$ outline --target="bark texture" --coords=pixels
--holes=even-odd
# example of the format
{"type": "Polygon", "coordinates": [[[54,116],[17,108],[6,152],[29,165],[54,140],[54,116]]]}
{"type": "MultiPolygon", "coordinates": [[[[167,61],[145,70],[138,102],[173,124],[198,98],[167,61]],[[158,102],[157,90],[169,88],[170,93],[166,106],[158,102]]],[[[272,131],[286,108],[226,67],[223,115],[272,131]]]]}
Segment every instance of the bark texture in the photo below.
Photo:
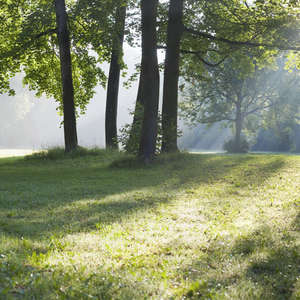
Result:
{"type": "Polygon", "coordinates": [[[157,0],[141,0],[142,22],[142,55],[141,70],[139,91],[139,95],[144,103],[144,107],[142,127],[138,153],[139,157],[143,157],[146,162],[150,162],[154,157],[156,149],[157,133],[157,119],[158,111],[159,89],[159,75],[157,55],[156,25],[157,5],[157,0]]]}
{"type": "Polygon", "coordinates": [[[126,11],[126,7],[124,4],[118,6],[116,13],[115,24],[115,29],[116,35],[113,41],[113,47],[112,51],[110,67],[108,83],[107,89],[106,112],[105,124],[106,144],[106,148],[118,148],[117,137],[117,118],[118,96],[119,92],[120,72],[121,69],[120,60],[122,56],[122,52],[124,37],[124,32],[126,11]]]}
{"type": "Polygon", "coordinates": [[[167,45],[165,63],[165,65],[163,95],[162,120],[162,129],[163,133],[162,148],[162,152],[171,152],[178,151],[177,142],[177,126],[178,104],[178,86],[179,70],[180,48],[180,43],[183,30],[182,18],[183,8],[183,0],[170,0],[169,15],[167,34],[167,45]]]}
{"type": "Polygon", "coordinates": [[[66,152],[75,151],[78,145],[76,123],[76,116],[75,109],[74,94],[72,74],[71,61],[70,44],[68,26],[66,9],[64,0],[55,0],[55,5],[57,25],[57,33],[59,45],[60,58],[61,72],[61,76],[63,96],[63,102],[64,130],[65,150],[66,152]]]}

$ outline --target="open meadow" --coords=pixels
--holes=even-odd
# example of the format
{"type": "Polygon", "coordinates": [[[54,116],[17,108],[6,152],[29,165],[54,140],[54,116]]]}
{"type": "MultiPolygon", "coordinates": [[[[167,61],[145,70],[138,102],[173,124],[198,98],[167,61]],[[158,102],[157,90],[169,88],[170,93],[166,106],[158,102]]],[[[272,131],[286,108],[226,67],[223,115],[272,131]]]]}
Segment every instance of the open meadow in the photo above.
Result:
{"type": "Polygon", "coordinates": [[[68,157],[37,155],[26,157],[0,158],[0,299],[300,299],[300,156],[269,155],[179,154],[158,157],[153,165],[144,165],[120,153],[98,150],[81,157],[68,157]]]}

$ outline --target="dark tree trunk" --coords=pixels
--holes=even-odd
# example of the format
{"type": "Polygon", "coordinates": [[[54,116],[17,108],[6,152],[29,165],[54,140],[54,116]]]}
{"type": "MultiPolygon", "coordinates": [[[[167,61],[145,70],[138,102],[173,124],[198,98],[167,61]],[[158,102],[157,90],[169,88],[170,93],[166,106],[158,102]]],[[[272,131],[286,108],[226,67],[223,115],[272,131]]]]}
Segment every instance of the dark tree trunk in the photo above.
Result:
{"type": "Polygon", "coordinates": [[[60,55],[61,75],[63,98],[64,131],[65,147],[65,151],[67,152],[76,150],[78,145],[77,137],[76,122],[76,116],[74,99],[74,95],[72,75],[71,62],[70,45],[66,9],[64,0],[55,0],[55,5],[57,25],[57,34],[58,38],[60,55]]]}
{"type": "Polygon", "coordinates": [[[105,128],[106,140],[106,147],[113,148],[118,148],[117,137],[117,114],[118,98],[120,75],[120,69],[121,71],[120,60],[122,55],[122,51],[124,36],[125,19],[126,13],[126,8],[125,4],[121,5],[118,5],[116,13],[115,24],[115,29],[116,35],[113,41],[113,47],[112,51],[110,67],[108,83],[107,91],[106,110],[105,128]]]}
{"type": "Polygon", "coordinates": [[[157,118],[158,110],[159,88],[159,75],[157,55],[156,26],[157,4],[157,0],[141,0],[142,22],[142,57],[140,81],[139,94],[144,103],[144,107],[142,127],[139,148],[139,157],[143,157],[146,162],[150,162],[154,157],[156,149],[157,133],[157,118]]]}
{"type": "Polygon", "coordinates": [[[178,103],[178,86],[179,70],[180,48],[180,43],[183,30],[182,18],[183,8],[183,0],[170,0],[169,15],[167,38],[167,46],[165,64],[163,96],[162,119],[162,129],[163,133],[162,148],[162,152],[167,152],[178,151],[177,142],[177,125],[178,103]]]}

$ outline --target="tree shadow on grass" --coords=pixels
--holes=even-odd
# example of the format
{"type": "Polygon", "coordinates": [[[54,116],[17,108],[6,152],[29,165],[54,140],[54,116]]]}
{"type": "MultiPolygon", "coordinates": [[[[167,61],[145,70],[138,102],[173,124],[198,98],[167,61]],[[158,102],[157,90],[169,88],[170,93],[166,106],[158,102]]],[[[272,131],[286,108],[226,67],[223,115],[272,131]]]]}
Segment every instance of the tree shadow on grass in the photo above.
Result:
{"type": "Polygon", "coordinates": [[[87,272],[84,267],[80,267],[65,265],[67,266],[58,265],[55,270],[51,267],[42,269],[28,265],[23,266],[13,261],[2,266],[2,274],[0,274],[0,299],[100,299],[147,299],[152,296],[156,295],[158,297],[162,292],[159,286],[149,288],[149,284],[139,279],[137,274],[122,267],[115,267],[113,270],[109,269],[102,269],[101,266],[92,272],[87,272]],[[7,278],[11,277],[16,282],[8,287],[1,285],[1,280],[4,276],[7,278]]]}
{"type": "Polygon", "coordinates": [[[156,205],[169,203],[176,199],[176,193],[192,186],[196,188],[218,181],[223,181],[238,189],[261,184],[285,165],[284,157],[275,156],[267,159],[261,156],[257,157],[251,155],[241,156],[231,156],[209,155],[189,155],[185,155],[166,160],[162,159],[152,166],[136,164],[131,169],[130,164],[123,163],[121,168],[119,162],[113,167],[104,167],[94,162],[86,165],[83,160],[73,165],[62,165],[49,162],[42,165],[31,164],[23,161],[17,161],[13,167],[9,165],[2,171],[6,176],[0,176],[1,187],[0,192],[0,201],[3,217],[0,221],[0,229],[10,235],[20,237],[41,238],[45,235],[52,235],[57,231],[61,233],[93,230],[95,223],[109,224],[120,220],[130,214],[138,211],[142,212],[151,209],[156,205]]]}
{"type": "MultiPolygon", "coordinates": [[[[260,253],[261,251],[262,255],[255,255],[246,271],[247,278],[262,287],[262,298],[269,299],[290,299],[296,290],[294,285],[297,283],[300,272],[300,257],[299,248],[295,243],[294,238],[287,233],[283,234],[280,240],[275,243],[272,239],[272,232],[270,234],[259,239],[253,239],[251,243],[255,245],[251,250],[260,253]]],[[[238,250],[242,245],[243,241],[239,241],[239,245],[235,245],[238,250]]],[[[298,297],[299,295],[299,289],[298,291],[298,297]]]]}
{"type": "MultiPolygon", "coordinates": [[[[285,166],[285,160],[281,157],[272,157],[266,160],[262,158],[258,160],[250,156],[240,156],[238,160],[229,156],[216,156],[196,155],[180,160],[163,162],[152,166],[117,166],[113,168],[101,167],[101,165],[79,163],[73,166],[66,166],[46,164],[37,168],[30,165],[23,170],[16,163],[14,171],[10,167],[5,172],[8,176],[0,178],[5,184],[1,186],[0,191],[1,201],[3,205],[5,218],[0,220],[0,227],[4,234],[12,237],[28,239],[35,241],[44,240],[50,237],[59,237],[67,233],[87,232],[94,231],[97,225],[104,226],[121,221],[134,213],[139,217],[156,206],[169,204],[176,198],[176,194],[191,185],[196,186],[208,186],[214,181],[220,180],[233,185],[237,188],[246,188],[251,184],[259,185],[285,166]],[[237,180],[246,184],[237,186],[237,180]]],[[[143,282],[127,283],[116,275],[130,272],[117,267],[109,274],[107,270],[99,271],[96,278],[106,278],[107,282],[99,285],[99,290],[95,295],[103,295],[104,300],[113,292],[111,284],[124,286],[124,290],[130,296],[135,289],[146,290],[143,282]]],[[[67,272],[72,273],[71,269],[64,273],[63,265],[55,276],[50,271],[49,276],[44,276],[37,284],[48,283],[60,295],[69,294],[71,298],[81,297],[80,290],[85,291],[85,286],[68,291],[61,288],[63,282],[67,286],[68,277],[67,272]]],[[[246,255],[250,255],[262,246],[256,245],[250,236],[237,242],[232,251],[248,245],[248,249],[243,249],[246,255]]],[[[263,261],[258,261],[250,266],[248,272],[260,278],[265,274],[263,261]]],[[[8,259],[1,268],[5,268],[10,265],[11,269],[5,271],[8,277],[16,276],[15,264],[13,259],[8,259]]],[[[25,276],[38,272],[38,268],[22,266],[20,272],[26,272],[25,276]]],[[[34,248],[37,255],[45,255],[49,249],[42,246],[34,248]]],[[[183,261],[179,272],[188,274],[190,266],[183,261]]],[[[267,261],[275,261],[282,251],[276,250],[267,261]]],[[[224,287],[238,278],[233,276],[223,282],[224,287]]],[[[7,246],[7,251],[16,252],[21,251],[13,246],[7,246]]],[[[82,285],[92,279],[82,275],[82,285]]],[[[32,291],[27,288],[26,293],[34,293],[35,288],[32,284],[32,291]]],[[[57,245],[57,251],[63,251],[63,245],[57,245]]],[[[207,293],[202,295],[208,295],[207,285],[201,283],[207,293]]],[[[210,280],[213,286],[216,282],[213,275],[210,280]]],[[[27,253],[33,255],[31,244],[27,253]]],[[[23,293],[22,287],[18,287],[20,293],[23,293]]],[[[194,295],[188,291],[186,295],[194,295]]],[[[291,255],[290,249],[285,249],[291,255]]]]}
{"type": "Polygon", "coordinates": [[[220,239],[222,245],[224,244],[221,237],[212,243],[206,250],[206,255],[203,256],[200,265],[198,260],[189,265],[182,273],[189,274],[188,270],[192,269],[196,269],[196,273],[187,276],[193,284],[183,293],[187,296],[194,299],[210,296],[231,298],[244,299],[298,299],[300,295],[299,274],[300,276],[300,256],[299,247],[295,241],[295,237],[285,232],[279,240],[274,238],[275,233],[267,225],[262,225],[247,235],[242,236],[236,239],[233,246],[220,246],[220,239]],[[240,266],[239,268],[232,268],[233,265],[240,266]]]}

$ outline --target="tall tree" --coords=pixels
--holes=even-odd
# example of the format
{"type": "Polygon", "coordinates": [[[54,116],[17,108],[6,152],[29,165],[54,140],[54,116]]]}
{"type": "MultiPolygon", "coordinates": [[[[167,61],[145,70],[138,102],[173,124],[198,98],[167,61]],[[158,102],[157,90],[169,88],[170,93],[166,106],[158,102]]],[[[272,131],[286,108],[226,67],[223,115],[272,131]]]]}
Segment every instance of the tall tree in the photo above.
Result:
{"type": "Polygon", "coordinates": [[[183,0],[170,0],[168,23],[167,36],[166,51],[164,77],[163,95],[162,118],[162,130],[163,134],[162,145],[162,151],[164,152],[178,151],[177,142],[177,121],[178,99],[178,86],[179,70],[180,48],[180,43],[183,30],[182,16],[183,12],[183,0]]]}
{"type": "Polygon", "coordinates": [[[115,22],[115,28],[113,34],[113,42],[109,74],[107,90],[106,110],[105,125],[106,147],[114,148],[118,148],[117,137],[117,112],[118,100],[120,72],[122,67],[122,50],[123,46],[124,34],[126,11],[126,1],[119,0],[116,11],[115,22]]]}
{"type": "MultiPolygon", "coordinates": [[[[204,65],[217,66],[232,54],[252,51],[257,62],[262,61],[268,56],[279,50],[290,49],[299,49],[299,23],[297,19],[298,10],[294,3],[290,2],[286,5],[282,5],[281,1],[264,2],[255,0],[253,4],[246,1],[208,1],[198,0],[196,1],[184,1],[183,23],[177,13],[177,38],[174,34],[174,39],[182,37],[180,51],[183,55],[182,67],[182,75],[186,78],[193,78],[194,74],[205,72],[204,65]]],[[[175,53],[175,49],[178,49],[178,40],[176,46],[170,49],[168,45],[161,47],[166,48],[166,52],[173,52],[174,69],[172,73],[166,73],[164,80],[163,127],[163,151],[174,151],[177,147],[177,112],[175,108],[177,104],[177,85],[171,88],[172,79],[179,71],[179,65],[175,68],[176,62],[180,52],[175,53]]],[[[171,10],[176,1],[179,6],[179,1],[170,0],[169,17],[170,22],[172,15],[171,10]]],[[[172,23],[169,24],[167,44],[171,35],[169,31],[172,23]]],[[[168,72],[166,56],[166,72],[168,72]]],[[[244,67],[249,69],[249,64],[244,67]]]]}
{"type": "Polygon", "coordinates": [[[251,129],[253,132],[260,123],[258,117],[262,117],[265,111],[275,106],[282,105],[283,96],[290,87],[288,79],[288,73],[283,71],[284,65],[281,64],[281,69],[276,71],[269,68],[261,68],[255,67],[254,74],[247,76],[242,76],[243,69],[238,68],[239,61],[228,60],[220,66],[211,68],[207,68],[208,78],[206,81],[202,79],[198,81],[196,79],[189,87],[186,93],[183,93],[183,100],[180,104],[182,115],[189,124],[198,125],[199,123],[206,124],[211,124],[224,121],[233,124],[234,134],[234,152],[242,152],[241,141],[241,137],[242,129],[251,129]]]}
{"type": "Polygon", "coordinates": [[[74,94],[72,74],[72,68],[70,46],[69,32],[68,30],[66,9],[64,0],[55,0],[55,6],[57,22],[57,33],[59,46],[60,58],[61,72],[61,76],[63,99],[64,123],[64,128],[65,150],[68,152],[76,150],[78,142],[77,138],[76,123],[76,118],[74,98],[74,94]]]}
{"type": "Polygon", "coordinates": [[[157,11],[157,0],[141,0],[142,26],[142,57],[140,79],[139,96],[144,100],[144,107],[142,127],[138,153],[139,157],[143,157],[146,162],[150,162],[154,157],[156,149],[157,131],[157,118],[158,112],[159,90],[159,75],[157,53],[156,21],[157,11]]]}
{"type": "MultiPolygon", "coordinates": [[[[49,97],[53,97],[58,103],[58,110],[64,117],[65,128],[66,150],[77,148],[76,120],[74,118],[74,113],[78,115],[77,107],[83,113],[89,101],[95,93],[94,88],[100,82],[104,87],[106,83],[106,77],[99,64],[109,59],[111,51],[111,41],[112,31],[111,27],[112,13],[114,9],[115,1],[79,1],[69,1],[63,5],[60,0],[56,1],[51,6],[47,0],[35,1],[19,1],[15,3],[3,0],[6,4],[6,12],[12,11],[9,18],[4,19],[3,27],[9,29],[10,34],[6,36],[11,42],[0,44],[0,61],[5,70],[0,70],[0,74],[5,74],[5,83],[11,74],[21,67],[25,75],[22,83],[28,84],[29,88],[36,91],[36,95],[40,96],[44,93],[49,97]],[[71,97],[76,108],[72,108],[71,100],[66,103],[66,98],[71,97]],[[65,31],[68,30],[69,40],[65,31]],[[69,54],[64,50],[69,48],[69,54]],[[70,70],[70,61],[73,66],[70,70]],[[69,16],[65,15],[67,9],[69,16]],[[96,51],[91,53],[90,49],[96,51]],[[73,81],[73,91],[71,86],[73,81]],[[98,57],[94,56],[96,52],[98,57]],[[61,27],[58,33],[59,26],[61,27]]],[[[0,76],[0,86],[2,81],[0,76]]]]}

